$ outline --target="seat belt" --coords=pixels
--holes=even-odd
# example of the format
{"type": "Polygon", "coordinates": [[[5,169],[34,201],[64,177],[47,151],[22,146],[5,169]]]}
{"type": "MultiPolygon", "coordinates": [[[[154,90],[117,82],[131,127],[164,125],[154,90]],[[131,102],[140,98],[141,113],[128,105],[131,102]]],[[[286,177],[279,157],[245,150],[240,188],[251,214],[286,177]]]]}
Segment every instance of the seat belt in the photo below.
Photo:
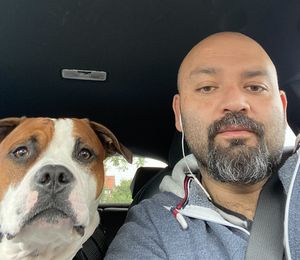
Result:
{"type": "Polygon", "coordinates": [[[277,173],[270,178],[264,186],[259,198],[254,220],[252,224],[251,231],[245,258],[247,260],[282,260],[284,253],[283,241],[284,225],[285,196],[281,182],[278,177],[277,173]]]}
{"type": "Polygon", "coordinates": [[[104,259],[105,253],[106,253],[107,247],[105,239],[105,234],[103,229],[101,225],[99,225],[95,230],[93,234],[83,245],[82,249],[79,250],[73,260],[99,260],[104,259]]]}

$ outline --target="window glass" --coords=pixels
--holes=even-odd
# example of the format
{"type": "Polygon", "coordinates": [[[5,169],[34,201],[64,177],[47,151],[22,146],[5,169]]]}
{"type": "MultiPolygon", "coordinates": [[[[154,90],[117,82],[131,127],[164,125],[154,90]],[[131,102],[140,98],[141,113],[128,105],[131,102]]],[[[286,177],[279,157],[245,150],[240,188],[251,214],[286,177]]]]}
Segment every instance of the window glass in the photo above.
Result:
{"type": "Polygon", "coordinates": [[[117,204],[122,203],[128,204],[132,202],[130,186],[131,182],[138,167],[166,167],[167,165],[160,161],[149,158],[133,156],[133,164],[126,163],[128,162],[121,156],[113,156],[106,159],[104,163],[105,171],[105,178],[104,187],[102,193],[100,197],[100,204],[117,204]]]}

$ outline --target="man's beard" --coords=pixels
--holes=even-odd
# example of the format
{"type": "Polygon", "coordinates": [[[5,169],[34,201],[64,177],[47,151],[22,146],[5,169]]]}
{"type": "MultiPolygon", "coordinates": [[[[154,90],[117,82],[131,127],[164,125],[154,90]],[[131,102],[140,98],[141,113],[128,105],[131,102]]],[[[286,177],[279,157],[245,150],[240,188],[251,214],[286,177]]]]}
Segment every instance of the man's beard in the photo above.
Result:
{"type": "Polygon", "coordinates": [[[225,148],[214,144],[213,142],[209,142],[208,162],[207,166],[208,170],[207,173],[212,176],[216,180],[228,183],[253,184],[270,176],[272,172],[272,167],[273,163],[269,161],[270,155],[265,145],[261,141],[257,147],[248,147],[242,144],[244,140],[232,140],[229,146],[225,148]]]}
{"type": "Polygon", "coordinates": [[[200,156],[199,151],[195,151],[195,147],[190,147],[197,159],[200,167],[200,169],[205,169],[208,175],[212,176],[215,180],[227,183],[246,184],[254,184],[270,176],[274,167],[278,165],[281,157],[281,151],[275,151],[271,154],[265,142],[264,127],[263,125],[248,117],[245,114],[237,112],[238,113],[228,113],[220,120],[214,122],[208,129],[208,149],[207,156],[200,156]],[[257,141],[257,145],[252,147],[253,146],[246,145],[246,140],[241,138],[231,139],[227,147],[224,147],[215,143],[215,138],[222,127],[239,126],[251,131],[256,135],[257,141]]]}

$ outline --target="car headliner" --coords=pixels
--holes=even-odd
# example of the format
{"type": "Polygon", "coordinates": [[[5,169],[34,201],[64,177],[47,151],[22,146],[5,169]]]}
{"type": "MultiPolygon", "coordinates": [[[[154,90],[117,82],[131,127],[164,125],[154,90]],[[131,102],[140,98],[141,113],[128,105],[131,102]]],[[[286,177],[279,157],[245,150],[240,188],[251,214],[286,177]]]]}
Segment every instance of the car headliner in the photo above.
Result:
{"type": "Polygon", "coordinates": [[[189,49],[200,40],[212,33],[220,31],[240,31],[256,39],[269,53],[278,69],[280,87],[286,91],[289,100],[288,111],[288,121],[295,132],[300,130],[300,71],[300,1],[260,0],[245,1],[237,0],[114,0],[53,0],[49,1],[27,0],[0,1],[0,74],[1,84],[0,107],[0,117],[17,116],[86,117],[102,123],[111,129],[127,147],[136,153],[166,160],[170,143],[175,132],[174,119],[171,107],[172,97],[176,90],[176,77],[179,64],[189,49]],[[107,72],[107,80],[103,82],[63,79],[61,75],[61,69],[98,70],[107,72]]]}

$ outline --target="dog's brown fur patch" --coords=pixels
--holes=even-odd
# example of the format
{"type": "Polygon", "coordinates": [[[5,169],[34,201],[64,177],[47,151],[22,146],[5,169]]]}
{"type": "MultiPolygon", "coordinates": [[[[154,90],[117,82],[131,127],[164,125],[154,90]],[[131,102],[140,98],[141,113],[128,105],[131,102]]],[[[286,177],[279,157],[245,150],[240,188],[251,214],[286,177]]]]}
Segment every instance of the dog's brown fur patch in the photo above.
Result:
{"type": "Polygon", "coordinates": [[[0,144],[0,163],[1,167],[0,178],[0,199],[1,201],[7,190],[10,185],[14,185],[20,182],[29,169],[47,147],[51,140],[54,133],[54,122],[47,118],[26,118],[9,134],[3,140],[0,144]],[[38,153],[36,158],[32,158],[24,164],[18,164],[14,162],[9,154],[11,152],[19,145],[26,143],[33,136],[37,142],[38,153]]]}
{"type": "Polygon", "coordinates": [[[97,184],[96,197],[97,198],[98,198],[102,190],[104,183],[104,168],[103,161],[106,157],[106,153],[104,147],[97,136],[93,129],[90,126],[87,120],[75,119],[73,119],[74,124],[73,127],[73,132],[75,139],[79,137],[81,138],[83,142],[93,149],[96,154],[98,160],[94,160],[91,164],[91,172],[95,174],[95,179],[97,184]]]}

